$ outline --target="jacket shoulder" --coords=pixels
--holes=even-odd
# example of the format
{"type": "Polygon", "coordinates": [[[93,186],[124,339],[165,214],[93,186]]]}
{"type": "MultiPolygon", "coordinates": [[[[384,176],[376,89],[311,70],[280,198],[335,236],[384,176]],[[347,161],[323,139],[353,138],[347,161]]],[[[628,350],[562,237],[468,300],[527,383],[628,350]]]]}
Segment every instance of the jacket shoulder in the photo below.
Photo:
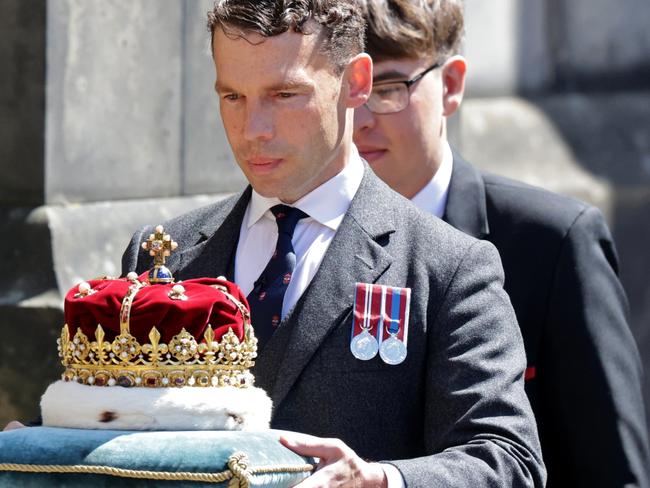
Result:
{"type": "Polygon", "coordinates": [[[604,218],[597,208],[576,198],[558,194],[538,187],[504,177],[488,173],[482,173],[483,180],[485,185],[487,209],[491,232],[506,228],[516,229],[520,232],[541,232],[563,238],[577,222],[588,219],[597,221],[605,226],[604,218]]]}

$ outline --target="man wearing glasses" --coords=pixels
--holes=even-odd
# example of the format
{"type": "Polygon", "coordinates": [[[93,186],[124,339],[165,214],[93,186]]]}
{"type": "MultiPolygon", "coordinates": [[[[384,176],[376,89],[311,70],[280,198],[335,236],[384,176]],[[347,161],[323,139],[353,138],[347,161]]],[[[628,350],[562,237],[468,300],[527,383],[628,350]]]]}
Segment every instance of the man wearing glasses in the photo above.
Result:
{"type": "Polygon", "coordinates": [[[446,121],[460,106],[463,96],[467,62],[458,54],[463,28],[463,15],[460,1],[367,0],[367,49],[374,61],[374,88],[366,104],[355,111],[354,142],[377,175],[421,208],[473,236],[491,241],[500,253],[506,277],[505,288],[511,298],[522,332],[527,354],[526,389],[537,420],[549,487],[628,487],[648,486],[648,446],[640,379],[641,369],[638,352],[626,321],[627,309],[626,297],[617,276],[617,257],[612,238],[600,212],[587,204],[477,170],[452,151],[447,141],[446,121]]]}

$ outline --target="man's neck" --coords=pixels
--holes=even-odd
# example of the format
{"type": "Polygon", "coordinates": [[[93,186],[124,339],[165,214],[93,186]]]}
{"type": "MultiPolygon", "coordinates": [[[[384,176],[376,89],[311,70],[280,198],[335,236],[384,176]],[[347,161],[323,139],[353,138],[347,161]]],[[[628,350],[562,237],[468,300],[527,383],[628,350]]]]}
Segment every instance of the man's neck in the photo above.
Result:
{"type": "Polygon", "coordinates": [[[453,154],[448,143],[445,143],[442,148],[442,156],[440,159],[440,163],[432,178],[411,198],[412,202],[421,209],[438,217],[442,217],[446,204],[453,166],[453,154]]]}

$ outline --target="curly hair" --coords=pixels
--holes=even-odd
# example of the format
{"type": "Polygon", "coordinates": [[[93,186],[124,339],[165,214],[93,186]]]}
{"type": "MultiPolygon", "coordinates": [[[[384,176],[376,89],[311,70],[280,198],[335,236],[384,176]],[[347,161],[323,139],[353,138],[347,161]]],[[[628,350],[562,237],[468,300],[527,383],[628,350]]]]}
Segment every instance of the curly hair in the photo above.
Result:
{"type": "Polygon", "coordinates": [[[428,56],[440,59],[459,53],[464,30],[464,20],[461,0],[363,0],[362,8],[366,21],[366,41],[368,53],[377,61],[398,58],[417,58],[428,56]]]}
{"type": "Polygon", "coordinates": [[[364,50],[365,22],[357,0],[216,0],[213,8],[208,14],[208,28],[213,43],[216,28],[222,28],[225,33],[231,36],[245,37],[248,33],[256,33],[264,37],[276,36],[288,31],[309,35],[314,33],[312,20],[321,27],[324,39],[321,51],[329,57],[338,73],[342,72],[350,58],[364,50]]]}

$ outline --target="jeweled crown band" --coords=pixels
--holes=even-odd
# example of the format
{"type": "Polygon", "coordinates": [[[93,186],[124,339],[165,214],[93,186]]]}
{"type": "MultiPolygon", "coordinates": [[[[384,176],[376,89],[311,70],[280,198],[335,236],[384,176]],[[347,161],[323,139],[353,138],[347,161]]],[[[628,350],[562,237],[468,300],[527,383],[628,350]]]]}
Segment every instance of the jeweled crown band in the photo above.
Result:
{"type": "MultiPolygon", "coordinates": [[[[141,246],[154,258],[155,267],[147,273],[148,278],[142,279],[134,272],[127,273],[126,280],[103,279],[99,282],[110,281],[101,286],[95,281],[96,288],[85,282],[70,292],[66,304],[66,321],[77,330],[71,338],[69,325],[64,325],[57,345],[64,367],[63,380],[98,386],[148,387],[219,386],[249,387],[255,380],[250,372],[257,354],[257,341],[252,328],[249,309],[232,293],[239,294],[239,289],[224,278],[191,280],[175,283],[171,272],[163,265],[177,245],[160,225],[141,246]],[[184,328],[169,340],[170,330],[178,331],[176,320],[193,321],[190,311],[205,313],[211,307],[224,305],[223,297],[234,304],[242,319],[231,322],[231,315],[223,325],[218,313],[212,317],[220,334],[228,325],[228,332],[218,338],[209,322],[202,337],[195,337],[184,328]],[[147,340],[139,334],[137,338],[131,334],[131,311],[139,306],[134,298],[141,292],[155,298],[144,301],[145,305],[174,311],[172,322],[168,320],[152,325],[147,340]],[[105,317],[114,314],[119,316],[119,334],[111,341],[105,340],[105,332],[101,325],[97,324],[92,341],[78,324],[90,325],[79,317],[95,316],[105,317]],[[168,343],[161,342],[161,334],[156,325],[169,333],[164,336],[168,343]],[[112,303],[121,302],[120,309],[113,312],[112,303]],[[193,303],[193,296],[200,297],[193,303]]],[[[136,330],[147,330],[148,324],[139,323],[136,330]]],[[[202,325],[206,323],[202,317],[196,325],[202,325]]]]}
{"type": "Polygon", "coordinates": [[[220,342],[214,341],[214,330],[208,326],[204,335],[205,342],[199,343],[184,329],[167,344],[159,342],[160,334],[154,326],[149,335],[150,343],[140,345],[131,334],[119,334],[112,342],[104,341],[104,332],[100,324],[97,328],[92,342],[79,328],[71,340],[67,323],[58,342],[59,354],[66,369],[63,375],[64,380],[99,386],[147,386],[151,387],[196,386],[228,386],[243,387],[252,386],[254,379],[248,370],[253,366],[256,355],[256,341],[251,329],[248,340],[241,342],[231,330],[223,336],[220,342]]]}
{"type": "MultiPolygon", "coordinates": [[[[150,341],[141,345],[129,331],[130,311],[136,293],[147,284],[131,279],[133,283],[124,297],[120,312],[120,334],[110,342],[105,340],[105,332],[99,324],[95,331],[95,340],[91,341],[79,327],[71,339],[68,324],[62,328],[61,337],[57,340],[59,355],[65,368],[62,378],[67,381],[74,381],[84,384],[98,386],[148,387],[221,386],[247,387],[253,385],[255,377],[249,372],[257,355],[257,345],[247,308],[221,285],[210,285],[234,303],[243,320],[245,335],[241,342],[231,329],[217,342],[214,331],[209,324],[200,343],[184,328],[166,344],[160,342],[161,333],[153,326],[148,336],[150,341]]],[[[176,300],[180,296],[187,298],[179,285],[175,285],[169,297],[176,300]]]]}

